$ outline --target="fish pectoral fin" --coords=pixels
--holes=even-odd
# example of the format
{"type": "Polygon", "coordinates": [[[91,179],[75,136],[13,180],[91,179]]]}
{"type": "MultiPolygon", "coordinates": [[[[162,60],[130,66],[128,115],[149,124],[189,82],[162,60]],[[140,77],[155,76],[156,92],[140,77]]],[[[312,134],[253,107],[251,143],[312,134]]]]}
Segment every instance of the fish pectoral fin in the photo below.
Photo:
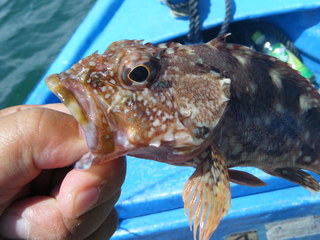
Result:
{"type": "Polygon", "coordinates": [[[196,170],[188,180],[184,187],[183,194],[183,198],[185,211],[188,215],[189,224],[194,233],[194,239],[197,239],[197,232],[199,227],[199,240],[209,240],[211,236],[217,227],[220,221],[226,214],[230,206],[230,187],[228,175],[228,169],[221,155],[216,152],[218,151],[212,151],[212,153],[208,155],[207,159],[203,160],[197,167],[196,170]]]}
{"type": "Polygon", "coordinates": [[[267,173],[274,176],[280,177],[295,183],[299,184],[304,187],[310,190],[315,191],[320,191],[320,186],[318,181],[312,176],[306,172],[300,169],[287,167],[285,168],[279,168],[272,170],[263,170],[267,173]]]}
{"type": "Polygon", "coordinates": [[[230,181],[237,184],[254,187],[263,186],[267,185],[267,184],[258,178],[253,175],[246,172],[237,170],[233,170],[229,169],[228,172],[230,181]]]}

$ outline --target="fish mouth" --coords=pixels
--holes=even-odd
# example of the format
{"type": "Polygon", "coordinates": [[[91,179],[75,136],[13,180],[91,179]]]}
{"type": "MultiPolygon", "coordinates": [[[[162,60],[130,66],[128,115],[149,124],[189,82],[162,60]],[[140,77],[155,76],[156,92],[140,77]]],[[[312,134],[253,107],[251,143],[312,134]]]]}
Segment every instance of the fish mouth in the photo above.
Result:
{"type": "Polygon", "coordinates": [[[75,79],[70,79],[62,77],[58,74],[54,74],[47,77],[46,82],[48,87],[65,105],[80,125],[84,131],[88,147],[92,155],[104,155],[112,153],[114,150],[114,144],[113,135],[106,121],[102,124],[102,119],[106,119],[95,98],[84,85],[75,79]]]}
{"type": "Polygon", "coordinates": [[[82,109],[83,109],[75,97],[67,87],[61,83],[60,78],[58,74],[54,74],[47,77],[46,82],[47,85],[50,90],[64,103],[71,113],[76,119],[80,125],[85,125],[88,123],[88,119],[86,115],[82,109]]]}

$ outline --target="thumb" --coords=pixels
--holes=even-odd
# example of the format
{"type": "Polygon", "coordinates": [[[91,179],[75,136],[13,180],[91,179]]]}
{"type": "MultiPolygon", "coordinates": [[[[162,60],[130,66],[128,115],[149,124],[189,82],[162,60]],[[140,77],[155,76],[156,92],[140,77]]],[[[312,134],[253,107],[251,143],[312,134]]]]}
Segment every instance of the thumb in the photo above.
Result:
{"type": "Polygon", "coordinates": [[[78,124],[74,118],[67,114],[44,108],[28,108],[28,109],[0,117],[0,187],[1,191],[0,196],[0,214],[3,210],[3,205],[19,191],[24,186],[30,182],[44,169],[48,169],[59,168],[71,165],[88,151],[85,140],[81,136],[81,132],[78,124]]]}

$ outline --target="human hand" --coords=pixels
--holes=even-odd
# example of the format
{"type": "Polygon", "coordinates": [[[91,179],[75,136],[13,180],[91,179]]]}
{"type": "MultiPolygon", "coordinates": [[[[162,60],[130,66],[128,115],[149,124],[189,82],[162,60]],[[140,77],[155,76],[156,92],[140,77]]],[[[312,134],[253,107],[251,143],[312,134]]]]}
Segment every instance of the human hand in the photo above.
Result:
{"type": "Polygon", "coordinates": [[[17,239],[103,239],[110,238],[116,229],[118,220],[114,205],[120,196],[120,189],[125,176],[125,162],[124,158],[102,163],[98,165],[93,165],[89,170],[77,170],[70,167],[88,151],[81,129],[75,119],[67,113],[67,109],[61,104],[54,104],[43,106],[18,106],[6,109],[0,111],[0,236],[17,239]]]}

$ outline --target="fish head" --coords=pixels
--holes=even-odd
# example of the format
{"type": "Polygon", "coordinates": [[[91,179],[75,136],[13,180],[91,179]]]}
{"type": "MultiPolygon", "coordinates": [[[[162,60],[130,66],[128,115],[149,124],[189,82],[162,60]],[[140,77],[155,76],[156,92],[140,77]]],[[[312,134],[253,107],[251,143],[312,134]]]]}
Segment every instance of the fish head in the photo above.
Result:
{"type": "Polygon", "coordinates": [[[223,113],[229,98],[230,79],[223,78],[209,66],[205,65],[203,60],[190,47],[175,43],[164,43],[154,47],[151,43],[144,44],[140,41],[134,40],[123,40],[111,44],[103,54],[94,53],[75,64],[68,70],[59,74],[50,75],[46,80],[48,86],[69,109],[85,131],[88,147],[93,155],[107,155],[107,159],[112,159],[127,154],[165,162],[180,161],[185,161],[195,156],[208,146],[212,131],[217,124],[223,113]]]}

